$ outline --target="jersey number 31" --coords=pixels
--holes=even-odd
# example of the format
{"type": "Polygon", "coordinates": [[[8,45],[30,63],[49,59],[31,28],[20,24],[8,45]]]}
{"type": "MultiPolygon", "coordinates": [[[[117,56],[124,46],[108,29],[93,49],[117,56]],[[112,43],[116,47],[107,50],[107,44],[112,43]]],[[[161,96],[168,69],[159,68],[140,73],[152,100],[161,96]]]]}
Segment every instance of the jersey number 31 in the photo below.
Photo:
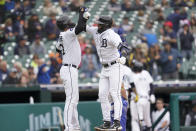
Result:
{"type": "Polygon", "coordinates": [[[107,39],[102,39],[102,43],[101,47],[102,47],[106,48],[107,46],[107,39]]]}

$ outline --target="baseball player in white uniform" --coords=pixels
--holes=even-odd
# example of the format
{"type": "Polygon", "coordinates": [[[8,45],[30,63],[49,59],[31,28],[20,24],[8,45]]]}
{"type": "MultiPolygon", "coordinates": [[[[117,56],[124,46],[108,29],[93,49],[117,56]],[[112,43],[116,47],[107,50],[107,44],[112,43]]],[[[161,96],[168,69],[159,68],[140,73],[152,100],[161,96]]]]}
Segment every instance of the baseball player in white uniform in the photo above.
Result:
{"type": "Polygon", "coordinates": [[[86,31],[91,34],[92,34],[96,44],[96,46],[100,61],[103,67],[101,71],[100,81],[99,82],[99,100],[100,100],[104,124],[97,128],[102,129],[117,129],[121,130],[123,128],[120,124],[120,120],[122,112],[121,90],[122,78],[123,77],[122,70],[122,64],[125,64],[126,60],[125,56],[127,55],[126,48],[122,43],[120,36],[117,34],[111,29],[112,25],[112,18],[108,16],[102,16],[97,20],[98,27],[94,27],[86,26],[86,31]],[[108,98],[109,94],[110,94],[114,102],[114,122],[111,126],[110,119],[110,114],[111,106],[108,98]],[[120,57],[120,55],[119,50],[121,53],[122,57],[120,57]]]}
{"type": "Polygon", "coordinates": [[[153,103],[155,102],[155,97],[153,93],[153,89],[152,84],[153,80],[151,76],[148,71],[141,69],[143,68],[143,64],[141,62],[134,60],[133,62],[132,75],[129,75],[130,84],[133,91],[131,94],[132,95],[131,97],[130,108],[132,119],[132,123],[131,121],[133,131],[146,131],[150,130],[151,126],[150,109],[150,100],[152,104],[153,103]]]}
{"type": "Polygon", "coordinates": [[[60,76],[63,81],[64,89],[65,87],[66,98],[66,102],[64,110],[64,117],[65,131],[80,131],[80,127],[78,119],[78,115],[77,106],[79,100],[78,79],[78,67],[81,61],[81,52],[80,45],[77,38],[77,34],[78,34],[84,30],[83,26],[87,20],[83,17],[84,12],[85,8],[81,8],[79,14],[79,18],[78,23],[75,27],[75,24],[71,22],[71,21],[68,16],[64,15],[60,17],[57,21],[57,26],[61,31],[59,37],[59,39],[56,45],[56,48],[57,52],[61,53],[63,61],[62,62],[62,66],[60,70],[60,76]]]}

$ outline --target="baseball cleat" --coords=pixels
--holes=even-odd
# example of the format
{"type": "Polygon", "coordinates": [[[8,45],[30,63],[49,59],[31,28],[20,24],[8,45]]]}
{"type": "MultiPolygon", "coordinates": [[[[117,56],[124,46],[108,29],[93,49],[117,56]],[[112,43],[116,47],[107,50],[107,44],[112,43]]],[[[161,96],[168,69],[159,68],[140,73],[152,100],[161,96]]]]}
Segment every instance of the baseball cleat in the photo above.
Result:
{"type": "Polygon", "coordinates": [[[111,129],[120,130],[122,130],[122,126],[120,125],[120,121],[118,120],[114,120],[114,122],[112,126],[111,125],[111,129]]]}
{"type": "Polygon", "coordinates": [[[103,131],[102,130],[106,129],[110,129],[111,123],[110,121],[103,121],[105,122],[101,125],[97,127],[95,127],[95,129],[99,130],[103,131]]]}

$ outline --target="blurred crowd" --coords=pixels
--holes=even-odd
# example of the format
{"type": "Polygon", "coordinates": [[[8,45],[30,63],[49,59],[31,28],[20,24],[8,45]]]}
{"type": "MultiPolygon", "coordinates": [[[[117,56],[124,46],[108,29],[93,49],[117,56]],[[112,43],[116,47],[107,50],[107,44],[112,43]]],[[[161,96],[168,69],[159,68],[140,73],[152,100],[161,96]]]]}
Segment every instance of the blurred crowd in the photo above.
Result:
{"type": "MultiPolygon", "coordinates": [[[[131,41],[126,41],[126,35],[134,33],[136,29],[135,25],[129,22],[129,17],[125,15],[121,24],[119,25],[114,24],[113,28],[121,37],[123,42],[126,42],[132,49],[127,58],[127,65],[131,67],[133,59],[137,59],[143,63],[146,70],[149,70],[155,80],[166,80],[179,79],[179,70],[184,59],[189,60],[194,56],[193,49],[195,45],[194,43],[196,34],[196,17],[195,12],[187,13],[188,9],[193,8],[196,4],[195,0],[161,0],[161,5],[156,5],[154,0],[123,0],[122,3],[118,3],[117,0],[110,0],[107,7],[108,11],[124,11],[128,12],[133,11],[138,11],[138,20],[142,19],[142,18],[148,10],[153,13],[153,18],[151,18],[145,23],[145,27],[141,29],[139,33],[135,34],[137,40],[134,45],[130,45],[131,41]],[[173,12],[166,16],[163,12],[163,8],[170,8],[173,7],[173,12]],[[153,30],[154,25],[158,22],[162,27],[158,33],[153,30]],[[159,35],[162,41],[158,40],[159,35]]],[[[59,76],[59,71],[61,64],[61,55],[54,53],[48,53],[43,39],[50,41],[56,41],[59,35],[59,31],[56,25],[56,17],[66,12],[74,11],[77,12],[80,6],[86,5],[84,3],[92,0],[43,0],[43,6],[40,10],[47,19],[43,22],[36,10],[36,4],[39,0],[0,0],[0,55],[5,56],[4,49],[5,45],[11,42],[15,42],[17,43],[14,49],[14,55],[18,55],[20,57],[27,55],[34,54],[29,67],[23,67],[21,62],[13,62],[13,68],[9,69],[8,68],[6,60],[0,58],[0,84],[13,84],[21,86],[27,86],[37,84],[56,84],[61,83],[59,76]],[[42,57],[48,54],[50,60],[46,62],[42,57]],[[56,7],[54,3],[58,3],[56,7]]],[[[80,72],[79,79],[85,79],[98,78],[101,65],[98,58],[95,45],[93,39],[86,39],[82,33],[78,37],[82,53],[82,61],[80,65],[80,72]]]]}

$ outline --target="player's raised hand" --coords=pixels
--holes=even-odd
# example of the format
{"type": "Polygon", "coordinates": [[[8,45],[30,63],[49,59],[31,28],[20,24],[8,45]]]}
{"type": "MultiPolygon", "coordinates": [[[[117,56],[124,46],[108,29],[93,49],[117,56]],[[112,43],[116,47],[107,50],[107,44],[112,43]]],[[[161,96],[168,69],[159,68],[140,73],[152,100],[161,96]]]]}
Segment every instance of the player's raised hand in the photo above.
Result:
{"type": "Polygon", "coordinates": [[[83,16],[85,19],[89,19],[91,15],[89,12],[84,12],[83,16]]]}
{"type": "Polygon", "coordinates": [[[88,8],[84,7],[80,7],[79,13],[81,14],[84,19],[88,20],[90,17],[90,13],[88,12],[88,8]]]}

